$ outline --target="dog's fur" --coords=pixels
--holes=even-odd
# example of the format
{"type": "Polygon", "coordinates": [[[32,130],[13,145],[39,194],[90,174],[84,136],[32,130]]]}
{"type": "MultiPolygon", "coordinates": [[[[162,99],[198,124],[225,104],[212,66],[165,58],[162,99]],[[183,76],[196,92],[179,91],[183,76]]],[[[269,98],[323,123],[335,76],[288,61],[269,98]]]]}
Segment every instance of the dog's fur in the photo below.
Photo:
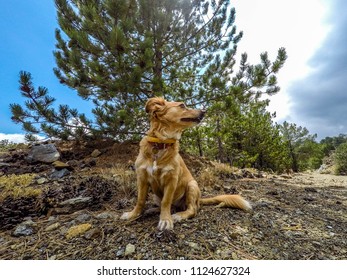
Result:
{"type": "Polygon", "coordinates": [[[193,217],[197,214],[200,204],[217,204],[221,207],[233,207],[245,210],[251,210],[250,204],[239,195],[222,195],[211,198],[202,199],[199,187],[179,154],[179,140],[184,129],[191,127],[199,123],[202,119],[205,113],[203,110],[196,110],[187,108],[184,103],[178,102],[169,102],[160,97],[156,97],[148,100],[146,104],[146,111],[150,116],[150,129],[140,143],[140,151],[135,163],[137,178],[138,197],[136,206],[131,212],[127,212],[122,215],[120,219],[133,220],[139,217],[143,211],[150,186],[155,198],[159,205],[160,215],[160,220],[158,226],[158,230],[169,230],[173,229],[173,222],[193,217]],[[171,207],[173,206],[182,211],[171,215],[171,207]]]}

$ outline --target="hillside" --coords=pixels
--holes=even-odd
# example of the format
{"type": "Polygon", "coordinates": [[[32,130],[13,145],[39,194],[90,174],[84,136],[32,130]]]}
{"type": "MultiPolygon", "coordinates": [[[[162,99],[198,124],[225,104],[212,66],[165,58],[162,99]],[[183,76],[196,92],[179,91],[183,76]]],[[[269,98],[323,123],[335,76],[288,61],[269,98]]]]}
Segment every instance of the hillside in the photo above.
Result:
{"type": "Polygon", "coordinates": [[[58,161],[44,163],[37,160],[32,148],[24,146],[0,154],[0,259],[347,259],[347,177],[317,174],[269,174],[250,169],[240,170],[221,164],[183,154],[185,161],[199,183],[204,197],[224,193],[240,193],[253,204],[254,211],[250,213],[232,209],[204,206],[196,218],[176,224],[172,232],[157,232],[158,214],[147,214],[132,223],[119,220],[120,215],[134,206],[136,193],[136,180],[133,164],[138,151],[138,143],[117,144],[110,140],[80,145],[72,143],[55,143],[60,157],[58,161]]]}

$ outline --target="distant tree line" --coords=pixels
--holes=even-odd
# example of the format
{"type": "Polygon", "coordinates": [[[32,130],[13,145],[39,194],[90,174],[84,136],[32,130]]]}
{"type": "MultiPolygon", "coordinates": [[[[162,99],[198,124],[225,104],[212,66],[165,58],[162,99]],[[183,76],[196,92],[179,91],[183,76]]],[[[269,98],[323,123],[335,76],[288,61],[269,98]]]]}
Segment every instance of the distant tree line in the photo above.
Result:
{"type": "Polygon", "coordinates": [[[20,72],[20,91],[25,100],[25,105],[11,104],[12,120],[20,124],[27,133],[27,140],[35,140],[34,134],[42,133],[51,138],[85,140],[93,138],[108,137],[121,141],[129,139],[139,140],[149,127],[143,107],[147,99],[154,96],[162,96],[167,99],[184,101],[188,106],[203,107],[207,109],[206,117],[200,126],[187,132],[181,144],[184,150],[238,166],[280,171],[291,169],[297,171],[318,167],[331,145],[322,150],[322,144],[315,143],[315,136],[308,133],[307,129],[286,123],[280,125],[273,122],[275,116],[267,111],[270,96],[279,92],[276,76],[286,61],[287,55],[284,48],[280,48],[275,59],[271,62],[266,51],[260,55],[259,64],[249,64],[246,53],[242,53],[239,67],[235,71],[237,45],[244,33],[237,31],[235,24],[236,12],[228,0],[158,0],[55,0],[58,21],[60,28],[56,30],[56,49],[54,53],[57,66],[53,71],[61,83],[74,90],[83,99],[92,101],[94,105],[90,118],[67,105],[54,105],[55,99],[49,95],[47,88],[34,86],[29,72],[20,72]]]}

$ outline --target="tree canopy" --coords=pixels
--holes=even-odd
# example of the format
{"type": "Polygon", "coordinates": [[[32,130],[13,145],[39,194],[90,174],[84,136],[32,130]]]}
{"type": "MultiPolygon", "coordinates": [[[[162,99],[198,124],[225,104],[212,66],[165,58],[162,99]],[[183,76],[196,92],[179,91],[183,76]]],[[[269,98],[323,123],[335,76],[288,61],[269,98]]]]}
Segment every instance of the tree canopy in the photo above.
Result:
{"type": "Polygon", "coordinates": [[[144,104],[149,97],[162,96],[167,99],[184,101],[189,106],[203,107],[207,109],[207,115],[204,123],[199,127],[188,132],[191,137],[183,145],[197,144],[197,153],[242,166],[258,166],[262,168],[278,168],[284,164],[283,153],[283,140],[277,125],[273,123],[273,115],[267,112],[268,96],[279,93],[276,76],[284,64],[287,57],[285,49],[280,47],[274,61],[270,60],[267,52],[260,53],[259,64],[250,64],[247,59],[247,53],[242,53],[238,68],[235,71],[237,46],[244,33],[238,31],[235,24],[236,12],[228,0],[182,0],[178,1],[162,0],[55,0],[59,27],[55,32],[56,40],[56,49],[54,53],[57,65],[54,71],[60,82],[75,90],[80,97],[92,101],[94,105],[90,119],[67,105],[54,106],[55,99],[49,96],[46,88],[42,87],[34,88],[30,73],[21,72],[20,81],[22,95],[27,99],[24,108],[18,104],[10,104],[14,121],[23,125],[23,129],[31,134],[43,132],[49,137],[84,139],[103,136],[118,139],[138,139],[147,129],[147,120],[143,108],[144,104]]]}

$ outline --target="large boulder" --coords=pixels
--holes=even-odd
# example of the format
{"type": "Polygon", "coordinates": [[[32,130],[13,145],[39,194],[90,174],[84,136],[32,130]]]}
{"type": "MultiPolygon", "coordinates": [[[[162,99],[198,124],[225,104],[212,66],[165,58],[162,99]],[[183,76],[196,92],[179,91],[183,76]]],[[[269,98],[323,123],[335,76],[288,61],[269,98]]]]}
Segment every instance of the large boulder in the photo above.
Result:
{"type": "Polygon", "coordinates": [[[54,144],[39,144],[41,145],[33,146],[28,154],[27,159],[29,163],[38,162],[51,163],[56,161],[60,158],[60,154],[54,144]]]}

